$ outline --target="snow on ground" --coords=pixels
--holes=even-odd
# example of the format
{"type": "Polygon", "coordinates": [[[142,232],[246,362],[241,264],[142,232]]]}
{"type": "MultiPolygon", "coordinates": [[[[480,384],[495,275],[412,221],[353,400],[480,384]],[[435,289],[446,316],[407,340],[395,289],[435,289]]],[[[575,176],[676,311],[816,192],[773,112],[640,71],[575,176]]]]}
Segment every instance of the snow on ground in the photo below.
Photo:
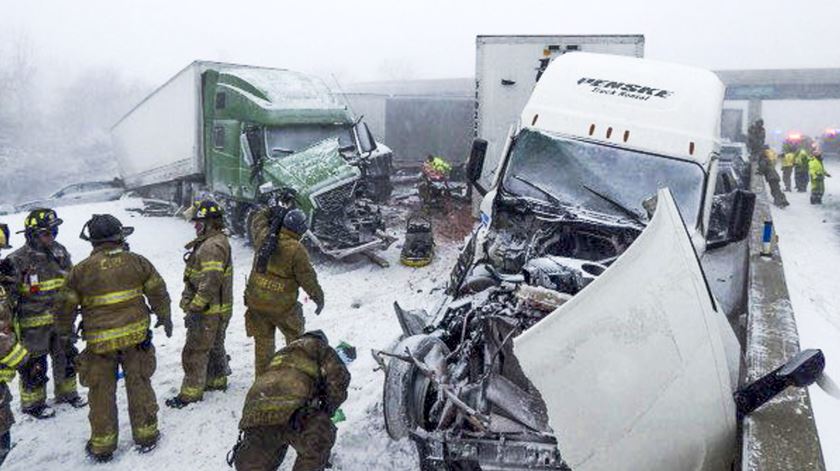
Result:
{"type": "MultiPolygon", "coordinates": [[[[773,218],[779,240],[779,247],[784,265],[787,283],[800,337],[801,348],[821,348],[826,355],[826,373],[836,382],[840,377],[840,292],[837,274],[840,267],[840,191],[835,180],[829,179],[823,206],[809,205],[809,193],[786,193],[790,206],[782,210],[773,207],[773,218]]],[[[840,447],[836,446],[840,437],[840,402],[818,387],[810,387],[810,393],[827,470],[840,470],[840,447]]]]}
{"type": "MultiPolygon", "coordinates": [[[[156,329],[157,370],[152,379],[160,408],[158,419],[162,437],[158,448],[148,455],[139,455],[133,450],[124,387],[121,382],[118,395],[120,427],[119,447],[109,468],[119,470],[150,469],[227,469],[224,456],[236,441],[244,397],[253,379],[253,342],[245,336],[242,295],[252,259],[252,250],[235,238],[232,244],[235,263],[235,308],[226,343],[233,373],[227,393],[207,392],[204,401],[180,410],[167,409],[163,400],[177,394],[183,374],[179,358],[186,334],[177,304],[182,289],[183,247],[194,235],[191,224],[176,218],[144,218],[125,210],[138,205],[135,199],[57,209],[64,222],[58,240],[67,246],[76,262],[89,255],[90,245],[78,238],[79,232],[92,213],[111,213],[136,229],[129,239],[132,250],[149,258],[165,279],[173,301],[174,335],[168,340],[160,329],[156,329]]],[[[302,296],[308,329],[324,329],[334,346],[343,340],[357,347],[358,359],[349,366],[352,376],[348,401],[342,406],[348,420],[339,424],[333,462],[337,470],[375,470],[416,468],[415,450],[407,440],[395,444],[387,436],[381,416],[382,375],[370,353],[371,349],[386,348],[401,332],[391,306],[396,299],[406,308],[430,307],[434,296],[433,291],[444,284],[457,251],[455,245],[440,246],[434,264],[423,269],[411,269],[398,264],[399,247],[396,243],[383,255],[392,265],[384,269],[365,261],[350,263],[320,262],[316,267],[326,295],[326,308],[320,316],[314,316],[314,304],[302,296]]],[[[39,422],[20,413],[17,378],[11,386],[15,398],[12,405],[18,423],[12,429],[13,448],[5,464],[7,470],[60,469],[84,469],[93,465],[85,459],[84,446],[89,437],[88,408],[77,410],[61,404],[54,419],[39,422]]],[[[22,228],[23,214],[0,217],[14,231],[22,228]]],[[[12,237],[12,244],[17,248],[24,242],[21,234],[12,237]]],[[[291,469],[293,454],[289,454],[282,469],[291,469]]],[[[52,381],[47,392],[52,398],[52,381]]]]}

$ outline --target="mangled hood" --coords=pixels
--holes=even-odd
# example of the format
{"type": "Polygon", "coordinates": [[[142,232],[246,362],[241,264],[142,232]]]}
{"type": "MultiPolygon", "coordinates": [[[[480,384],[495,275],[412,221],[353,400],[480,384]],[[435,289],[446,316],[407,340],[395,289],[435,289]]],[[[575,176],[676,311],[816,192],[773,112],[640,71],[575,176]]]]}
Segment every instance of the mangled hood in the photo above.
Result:
{"type": "Polygon", "coordinates": [[[324,188],[331,187],[358,179],[360,175],[359,170],[346,162],[339,152],[339,143],[337,138],[328,138],[308,148],[293,154],[281,157],[272,157],[268,158],[263,168],[264,173],[276,182],[280,182],[297,190],[299,194],[315,194],[324,188]]]}
{"type": "Polygon", "coordinates": [[[691,470],[729,469],[736,440],[736,415],[732,396],[738,371],[737,342],[722,313],[718,311],[670,191],[661,190],[655,215],[641,235],[605,272],[573,298],[515,340],[515,352],[524,372],[539,390],[547,406],[550,424],[556,435],[561,456],[575,471],[608,469],[691,470]]]}

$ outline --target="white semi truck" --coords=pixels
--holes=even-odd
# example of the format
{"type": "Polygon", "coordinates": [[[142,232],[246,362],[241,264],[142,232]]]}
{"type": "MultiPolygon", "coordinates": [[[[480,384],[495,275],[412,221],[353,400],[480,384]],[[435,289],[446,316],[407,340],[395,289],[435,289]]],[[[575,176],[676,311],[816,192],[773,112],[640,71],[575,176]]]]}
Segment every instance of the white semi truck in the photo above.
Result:
{"type": "MultiPolygon", "coordinates": [[[[387,353],[383,406],[387,431],[395,439],[410,437],[416,444],[422,470],[478,470],[729,469],[735,458],[737,416],[750,410],[736,405],[740,361],[739,343],[704,274],[698,258],[707,248],[740,242],[748,235],[755,196],[740,189],[723,198],[713,198],[720,144],[719,128],[724,86],[714,74],[702,69],[635,58],[574,52],[560,56],[547,67],[501,150],[491,185],[481,184],[487,141],[477,140],[467,166],[468,177],[482,197],[480,222],[462,252],[445,291],[431,311],[395,309],[404,334],[387,353]],[[711,238],[709,228],[713,204],[729,223],[711,238]]],[[[819,365],[821,355],[806,360],[819,365]]]]}

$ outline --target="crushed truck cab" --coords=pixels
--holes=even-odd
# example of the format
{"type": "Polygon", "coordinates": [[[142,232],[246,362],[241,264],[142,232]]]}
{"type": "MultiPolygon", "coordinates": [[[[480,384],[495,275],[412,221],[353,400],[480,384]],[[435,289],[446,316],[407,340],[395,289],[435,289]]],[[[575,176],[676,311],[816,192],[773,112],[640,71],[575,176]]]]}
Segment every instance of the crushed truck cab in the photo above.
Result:
{"type": "Polygon", "coordinates": [[[734,460],[736,412],[732,395],[739,378],[739,344],[706,279],[698,257],[708,248],[743,240],[752,213],[751,195],[737,192],[719,212],[733,222],[708,240],[711,207],[722,203],[713,198],[720,142],[718,134],[724,87],[713,73],[700,69],[633,58],[570,52],[554,60],[545,71],[507,139],[489,189],[481,186],[486,141],[477,141],[467,166],[468,178],[483,196],[479,222],[453,269],[445,294],[431,310],[396,308],[403,335],[388,353],[383,407],[387,431],[395,439],[409,437],[416,442],[422,469],[558,470],[611,469],[724,469],[734,460]]]}

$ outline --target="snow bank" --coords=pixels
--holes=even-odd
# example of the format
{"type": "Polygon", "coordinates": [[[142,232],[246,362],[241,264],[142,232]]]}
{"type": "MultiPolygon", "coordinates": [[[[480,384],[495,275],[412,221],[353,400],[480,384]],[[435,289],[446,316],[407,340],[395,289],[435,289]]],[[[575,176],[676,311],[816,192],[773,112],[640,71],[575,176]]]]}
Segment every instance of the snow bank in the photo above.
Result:
{"type": "MultiPolygon", "coordinates": [[[[172,300],[176,328],[172,339],[166,339],[160,330],[155,330],[158,366],[152,381],[160,404],[159,424],[162,435],[160,446],[147,456],[133,452],[124,386],[119,386],[120,433],[119,448],[109,469],[122,470],[149,469],[225,469],[224,456],[235,442],[238,434],[237,426],[245,394],[253,379],[253,344],[244,331],[244,308],[241,295],[252,260],[252,251],[237,238],[232,243],[235,266],[235,306],[227,340],[233,373],[227,393],[206,393],[204,401],[181,410],[168,409],[162,402],[177,393],[182,377],[180,356],[186,332],[176,303],[182,289],[183,247],[193,236],[191,224],[174,218],[143,218],[125,210],[139,205],[138,200],[122,200],[113,202],[63,208],[58,211],[64,222],[58,240],[67,246],[76,262],[90,253],[90,246],[76,236],[92,213],[110,213],[137,229],[129,239],[132,249],[150,259],[165,278],[172,300]]],[[[303,297],[308,329],[324,329],[334,346],[342,339],[356,346],[360,357],[349,366],[353,376],[348,400],[343,407],[348,419],[340,425],[333,461],[337,470],[411,469],[417,467],[413,445],[409,441],[393,442],[387,437],[381,417],[382,373],[378,371],[369,350],[387,347],[401,331],[393,313],[392,302],[398,298],[406,309],[430,305],[430,293],[445,282],[457,251],[453,245],[438,245],[438,256],[431,266],[420,270],[403,267],[398,262],[400,246],[394,246],[382,255],[393,265],[385,270],[366,261],[351,263],[322,262],[316,266],[326,294],[326,308],[321,316],[314,316],[314,304],[303,297]]],[[[85,459],[84,446],[89,436],[88,409],[76,410],[65,405],[57,406],[56,419],[37,421],[19,413],[18,385],[16,379],[11,386],[15,398],[12,405],[18,422],[12,429],[13,448],[5,465],[8,470],[58,469],[84,469],[94,466],[85,459]]],[[[23,214],[0,217],[16,231],[22,228],[23,214]]],[[[14,235],[11,243],[18,248],[23,242],[22,235],[14,235]]],[[[282,469],[291,469],[291,454],[282,469]]]]}

